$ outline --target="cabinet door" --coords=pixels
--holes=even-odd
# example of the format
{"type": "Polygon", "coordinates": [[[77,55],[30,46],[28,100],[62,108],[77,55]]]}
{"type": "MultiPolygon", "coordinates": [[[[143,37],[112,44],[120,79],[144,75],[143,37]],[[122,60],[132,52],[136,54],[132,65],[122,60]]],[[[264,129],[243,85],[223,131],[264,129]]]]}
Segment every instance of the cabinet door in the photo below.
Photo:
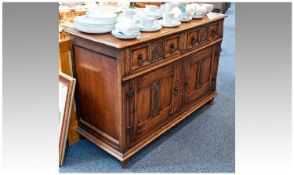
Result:
{"type": "Polygon", "coordinates": [[[212,47],[209,47],[209,48],[202,50],[191,55],[186,58],[185,57],[184,64],[184,90],[184,104],[188,104],[200,98],[206,94],[211,90],[211,77],[212,59],[212,55],[213,51],[212,47]]]}
{"type": "Polygon", "coordinates": [[[134,96],[132,99],[133,105],[132,114],[133,116],[129,116],[133,121],[133,130],[131,142],[138,142],[149,135],[153,132],[160,127],[165,124],[172,115],[178,108],[178,102],[182,100],[180,100],[180,90],[178,78],[179,76],[179,70],[180,66],[177,64],[173,64],[164,67],[152,72],[146,74],[137,78],[130,83],[134,83],[134,96]]]}

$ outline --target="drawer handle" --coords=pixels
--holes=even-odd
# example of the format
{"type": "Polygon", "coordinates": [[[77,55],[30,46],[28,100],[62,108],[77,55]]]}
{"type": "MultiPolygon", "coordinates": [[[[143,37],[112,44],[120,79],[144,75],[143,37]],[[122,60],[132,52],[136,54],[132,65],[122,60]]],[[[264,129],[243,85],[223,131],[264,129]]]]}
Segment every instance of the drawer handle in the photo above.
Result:
{"type": "Polygon", "coordinates": [[[138,62],[138,65],[141,66],[143,65],[143,57],[140,53],[140,56],[139,54],[137,58],[138,62]]]}
{"type": "Polygon", "coordinates": [[[179,92],[179,88],[177,87],[175,87],[174,90],[174,95],[176,95],[177,96],[179,92]]]}
{"type": "Polygon", "coordinates": [[[194,35],[191,39],[191,42],[192,46],[196,45],[196,39],[194,35]]]}
{"type": "Polygon", "coordinates": [[[185,80],[185,84],[184,82],[185,86],[185,87],[187,90],[190,86],[189,85],[189,80],[185,80]]]}
{"type": "Polygon", "coordinates": [[[214,39],[217,35],[216,31],[214,30],[213,29],[212,34],[212,35],[214,39]]]}
{"type": "Polygon", "coordinates": [[[174,43],[170,44],[171,53],[173,54],[176,50],[176,48],[174,44],[172,44],[174,43]]]}

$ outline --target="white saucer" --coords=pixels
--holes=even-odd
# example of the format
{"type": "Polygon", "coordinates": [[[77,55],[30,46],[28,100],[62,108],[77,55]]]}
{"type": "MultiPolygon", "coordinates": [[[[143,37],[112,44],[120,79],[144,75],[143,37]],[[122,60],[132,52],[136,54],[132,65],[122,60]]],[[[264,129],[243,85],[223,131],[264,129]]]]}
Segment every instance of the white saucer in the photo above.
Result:
{"type": "Polygon", "coordinates": [[[132,35],[125,35],[117,30],[118,29],[114,29],[114,31],[113,29],[111,33],[113,33],[111,34],[118,38],[123,39],[132,39],[136,38],[140,36],[140,32],[137,33],[132,35]]]}
{"type": "Polygon", "coordinates": [[[137,24],[138,28],[139,26],[140,31],[145,32],[154,32],[160,30],[162,28],[160,24],[159,23],[155,23],[151,28],[144,28],[141,23],[137,24]]]}
{"type": "Polygon", "coordinates": [[[180,25],[182,23],[180,21],[174,20],[169,24],[165,23],[165,21],[161,20],[158,21],[161,26],[164,27],[176,27],[180,25]]]}
{"type": "Polygon", "coordinates": [[[189,17],[182,19],[180,19],[180,22],[190,22],[192,20],[192,16],[189,16],[189,17]]]}
{"type": "Polygon", "coordinates": [[[193,18],[194,19],[200,19],[204,17],[205,15],[205,14],[201,16],[194,15],[193,18]]]}

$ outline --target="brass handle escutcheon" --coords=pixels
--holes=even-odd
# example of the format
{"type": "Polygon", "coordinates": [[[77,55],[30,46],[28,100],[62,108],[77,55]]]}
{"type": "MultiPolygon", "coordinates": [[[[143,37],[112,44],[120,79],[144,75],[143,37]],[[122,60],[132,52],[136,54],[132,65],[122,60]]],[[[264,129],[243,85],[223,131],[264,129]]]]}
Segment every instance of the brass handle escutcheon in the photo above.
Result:
{"type": "Polygon", "coordinates": [[[171,53],[174,53],[176,50],[176,48],[174,44],[172,44],[174,43],[170,44],[171,53]]]}
{"type": "Polygon", "coordinates": [[[187,90],[190,86],[189,85],[189,80],[185,80],[184,85],[185,83],[185,87],[187,90]]]}
{"type": "Polygon", "coordinates": [[[195,36],[192,36],[191,41],[192,46],[196,45],[196,40],[195,36]]]}
{"type": "Polygon", "coordinates": [[[138,60],[138,64],[139,66],[143,65],[143,57],[140,53],[140,55],[138,55],[137,60],[138,60]]]}
{"type": "Polygon", "coordinates": [[[174,87],[174,95],[178,95],[179,91],[179,88],[178,87],[174,87]]]}

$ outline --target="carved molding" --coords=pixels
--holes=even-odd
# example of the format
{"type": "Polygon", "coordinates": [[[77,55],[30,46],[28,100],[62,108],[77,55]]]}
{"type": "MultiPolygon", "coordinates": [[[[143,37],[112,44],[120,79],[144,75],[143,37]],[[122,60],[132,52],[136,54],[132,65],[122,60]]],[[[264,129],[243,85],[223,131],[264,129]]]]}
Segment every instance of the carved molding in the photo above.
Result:
{"type": "Polygon", "coordinates": [[[200,38],[200,43],[202,43],[206,41],[207,41],[208,29],[206,28],[202,28],[202,30],[201,28],[199,32],[200,38]]]}
{"type": "Polygon", "coordinates": [[[164,57],[164,46],[163,41],[159,41],[157,42],[152,44],[152,61],[158,60],[159,59],[163,59],[164,57]]]}
{"type": "Polygon", "coordinates": [[[151,96],[152,104],[151,102],[152,106],[152,116],[157,116],[159,114],[160,110],[160,81],[158,81],[154,82],[151,86],[151,88],[152,98],[151,96]]]}

